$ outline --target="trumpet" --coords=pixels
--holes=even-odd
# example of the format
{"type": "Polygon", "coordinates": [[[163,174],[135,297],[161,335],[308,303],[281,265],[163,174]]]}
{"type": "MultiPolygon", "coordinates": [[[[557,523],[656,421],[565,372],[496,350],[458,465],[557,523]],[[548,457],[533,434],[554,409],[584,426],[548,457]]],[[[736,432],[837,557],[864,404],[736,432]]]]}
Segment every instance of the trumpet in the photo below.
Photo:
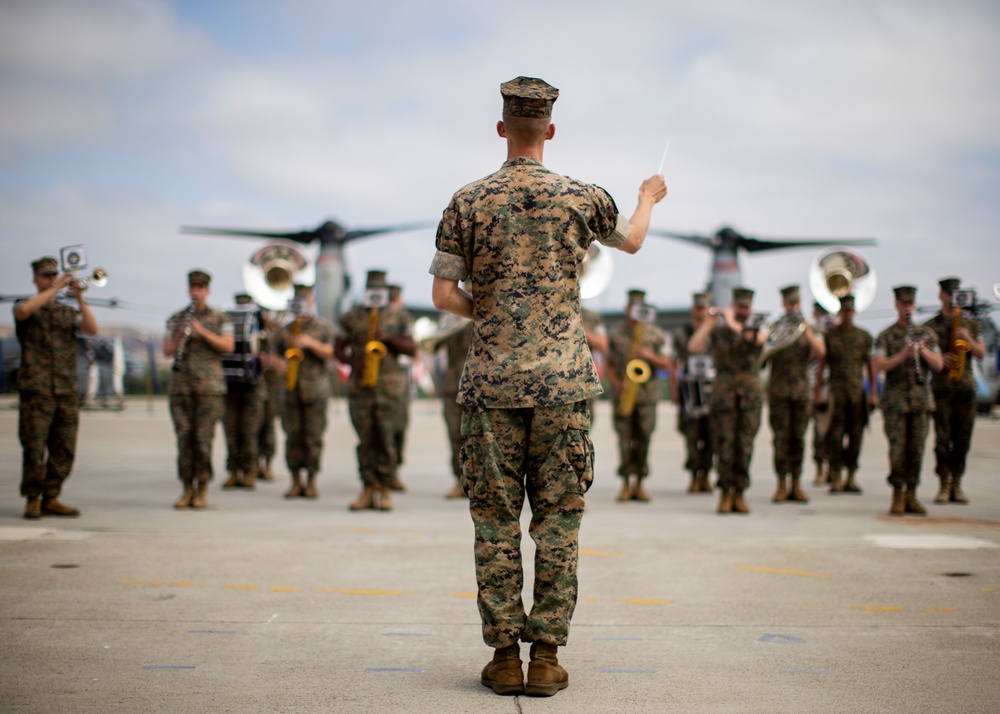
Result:
{"type": "Polygon", "coordinates": [[[93,270],[91,275],[81,278],[74,278],[71,283],[81,292],[87,290],[91,284],[98,288],[105,287],[108,281],[107,272],[104,268],[98,267],[93,270]]]}

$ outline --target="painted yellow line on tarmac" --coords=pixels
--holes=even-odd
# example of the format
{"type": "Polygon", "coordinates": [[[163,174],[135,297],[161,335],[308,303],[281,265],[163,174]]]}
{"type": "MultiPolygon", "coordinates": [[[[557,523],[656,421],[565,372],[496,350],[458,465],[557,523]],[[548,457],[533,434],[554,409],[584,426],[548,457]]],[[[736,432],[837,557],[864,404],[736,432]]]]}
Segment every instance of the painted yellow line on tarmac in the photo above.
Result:
{"type": "Polygon", "coordinates": [[[582,555],[588,555],[598,557],[611,557],[616,558],[625,557],[625,555],[621,553],[614,553],[603,551],[582,549],[578,551],[582,555]]]}
{"type": "Polygon", "coordinates": [[[224,586],[228,589],[238,590],[253,591],[259,588],[255,585],[233,584],[227,584],[224,586]]]}
{"type": "Polygon", "coordinates": [[[631,604],[650,605],[659,605],[670,604],[672,600],[654,599],[646,599],[624,598],[619,598],[618,601],[631,604]]]}
{"type": "Polygon", "coordinates": [[[595,603],[601,601],[597,598],[581,598],[580,601],[586,603],[595,603]]]}
{"type": "Polygon", "coordinates": [[[899,612],[904,611],[904,608],[897,606],[876,606],[856,605],[852,605],[853,608],[865,611],[899,612]]]}
{"type": "Polygon", "coordinates": [[[937,608],[928,608],[917,610],[917,612],[927,613],[948,612],[954,612],[956,608],[946,607],[939,607],[937,608]]]}
{"type": "Polygon", "coordinates": [[[458,598],[471,598],[473,599],[477,597],[477,593],[451,593],[452,596],[458,598]]]}
{"type": "Polygon", "coordinates": [[[823,573],[816,573],[809,571],[804,571],[753,566],[738,565],[730,567],[740,570],[747,571],[799,576],[806,577],[811,577],[828,578],[833,576],[831,574],[823,573]]]}
{"type": "Polygon", "coordinates": [[[984,587],[979,589],[982,592],[995,592],[999,589],[995,587],[984,587]]]}
{"type": "Polygon", "coordinates": [[[404,591],[385,590],[363,589],[342,589],[337,591],[338,592],[343,594],[360,595],[399,595],[404,594],[404,591]]]}
{"type": "Polygon", "coordinates": [[[273,592],[301,592],[298,588],[283,586],[272,586],[267,589],[273,592]]]}

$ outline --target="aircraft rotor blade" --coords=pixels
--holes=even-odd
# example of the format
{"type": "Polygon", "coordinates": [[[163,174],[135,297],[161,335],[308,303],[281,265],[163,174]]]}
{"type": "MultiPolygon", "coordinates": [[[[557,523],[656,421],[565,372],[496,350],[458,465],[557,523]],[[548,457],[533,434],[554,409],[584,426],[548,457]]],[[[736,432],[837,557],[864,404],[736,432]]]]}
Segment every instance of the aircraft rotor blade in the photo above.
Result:
{"type": "Polygon", "coordinates": [[[672,238],[692,243],[709,248],[713,247],[713,242],[711,238],[706,236],[677,233],[659,229],[649,228],[646,234],[661,237],[672,238]]]}
{"type": "Polygon", "coordinates": [[[781,240],[773,240],[759,239],[741,236],[739,246],[749,252],[754,252],[790,248],[816,246],[831,246],[835,245],[856,246],[876,245],[876,240],[872,238],[854,239],[840,239],[834,238],[802,240],[795,239],[781,240]]]}
{"type": "Polygon", "coordinates": [[[243,237],[257,237],[283,239],[305,244],[312,242],[318,238],[317,231],[279,232],[256,231],[239,229],[222,229],[201,227],[181,226],[181,233],[192,234],[243,237]]]}
{"type": "Polygon", "coordinates": [[[363,229],[348,230],[340,242],[347,242],[375,235],[396,232],[403,232],[419,230],[435,227],[437,223],[423,222],[422,223],[404,224],[363,229]]]}

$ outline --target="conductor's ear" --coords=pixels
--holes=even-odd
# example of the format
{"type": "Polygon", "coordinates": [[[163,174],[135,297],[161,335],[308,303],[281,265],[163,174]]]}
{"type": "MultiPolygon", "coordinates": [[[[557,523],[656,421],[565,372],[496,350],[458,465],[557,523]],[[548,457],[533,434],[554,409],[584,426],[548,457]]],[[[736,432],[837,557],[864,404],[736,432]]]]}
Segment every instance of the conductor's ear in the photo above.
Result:
{"type": "Polygon", "coordinates": [[[497,122],[497,131],[498,135],[502,138],[506,138],[506,131],[504,123],[502,120],[497,122]]]}

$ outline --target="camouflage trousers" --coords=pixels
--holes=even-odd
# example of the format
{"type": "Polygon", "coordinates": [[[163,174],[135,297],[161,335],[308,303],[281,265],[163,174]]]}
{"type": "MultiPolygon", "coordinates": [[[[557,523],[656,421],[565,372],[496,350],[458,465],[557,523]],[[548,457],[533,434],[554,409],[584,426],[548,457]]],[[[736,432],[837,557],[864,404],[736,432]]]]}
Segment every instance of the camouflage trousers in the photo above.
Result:
{"type": "Polygon", "coordinates": [[[812,422],[812,434],[813,460],[817,467],[830,460],[830,454],[828,442],[829,431],[826,436],[821,434],[815,412],[812,422]]]}
{"type": "Polygon", "coordinates": [[[618,436],[619,454],[618,476],[626,477],[632,475],[644,477],[649,474],[648,454],[652,437],[656,424],[656,403],[636,403],[631,415],[625,416],[620,413],[617,399],[615,400],[613,421],[615,430],[618,436]]]}
{"type": "Polygon", "coordinates": [[[170,411],[173,422],[178,451],[177,467],[179,479],[185,483],[210,481],[213,475],[212,464],[212,448],[216,424],[224,412],[224,395],[170,394],[169,399],[170,411]]]}
{"type": "Polygon", "coordinates": [[[30,498],[41,496],[52,498],[60,495],[62,484],[69,475],[74,461],[79,419],[79,398],[77,394],[62,395],[56,396],[25,392],[20,395],[19,410],[19,436],[23,451],[22,468],[21,495],[30,498]]]}
{"type": "Polygon", "coordinates": [[[405,415],[399,404],[390,403],[388,399],[365,397],[351,397],[349,401],[349,410],[351,421],[359,440],[356,450],[360,479],[365,485],[374,487],[388,485],[399,464],[399,457],[397,452],[398,438],[405,415]]]}
{"type": "Polygon", "coordinates": [[[887,480],[892,486],[914,488],[919,485],[923,454],[928,430],[929,413],[925,411],[913,412],[904,412],[892,410],[883,412],[884,429],[889,445],[890,473],[887,480]]]}
{"type": "Polygon", "coordinates": [[[769,418],[773,439],[773,457],[775,474],[779,476],[789,475],[796,477],[801,475],[805,449],[805,436],[812,410],[810,402],[804,400],[772,399],[769,405],[769,418]]]}
{"type": "Polygon", "coordinates": [[[286,394],[283,406],[282,425],[286,437],[285,454],[287,468],[293,473],[303,470],[309,472],[318,473],[320,469],[324,436],[326,429],[328,400],[324,398],[303,402],[297,392],[286,394]]]}
{"type": "Polygon", "coordinates": [[[394,437],[396,456],[396,465],[395,472],[403,464],[405,452],[405,443],[409,420],[410,400],[408,396],[397,408],[401,411],[400,418],[398,424],[398,429],[394,437]]]}
{"type": "Polygon", "coordinates": [[[852,399],[845,393],[832,395],[831,409],[833,410],[827,441],[829,460],[831,471],[839,471],[844,467],[850,471],[857,470],[859,463],[859,457],[863,439],[864,428],[867,422],[867,407],[865,394],[857,395],[852,399]]]}
{"type": "Polygon", "coordinates": [[[451,464],[453,473],[456,479],[461,479],[461,463],[460,456],[462,444],[462,420],[463,406],[456,401],[457,394],[444,394],[443,399],[443,408],[451,449],[451,464]]]}
{"type": "Polygon", "coordinates": [[[283,382],[275,388],[268,379],[265,387],[263,409],[257,441],[259,456],[269,460],[275,455],[277,443],[275,421],[282,416],[284,397],[284,386],[283,382]]]}
{"type": "Polygon", "coordinates": [[[232,389],[225,397],[223,424],[227,447],[227,458],[226,467],[229,472],[241,471],[245,473],[255,472],[259,464],[258,441],[261,421],[264,413],[264,385],[259,384],[249,389],[232,389]]]}
{"type": "Polygon", "coordinates": [[[593,481],[593,449],[589,436],[590,415],[587,400],[564,405],[517,409],[489,409],[466,407],[462,420],[462,485],[470,500],[470,511],[475,531],[475,560],[479,606],[485,644],[501,648],[520,641],[565,645],[577,599],[578,534],[585,504],[584,494],[593,481]],[[520,518],[526,494],[531,511],[529,534],[535,544],[533,604],[527,615],[522,600],[523,577],[520,518]]]}
{"type": "Polygon", "coordinates": [[[715,453],[719,489],[729,489],[744,490],[749,487],[750,481],[749,469],[752,457],[753,442],[760,425],[763,402],[760,397],[745,398],[738,395],[725,401],[736,404],[734,409],[713,406],[711,412],[713,443],[713,449],[715,453]]]}
{"type": "Polygon", "coordinates": [[[951,393],[935,392],[936,409],[934,413],[936,472],[939,476],[953,475],[962,476],[964,472],[977,410],[976,395],[975,392],[949,394],[951,393]]]}
{"type": "Polygon", "coordinates": [[[684,436],[686,447],[686,459],[684,469],[692,473],[701,472],[709,473],[713,465],[713,450],[712,445],[711,422],[708,416],[685,419],[681,415],[678,420],[678,431],[684,436]]]}

